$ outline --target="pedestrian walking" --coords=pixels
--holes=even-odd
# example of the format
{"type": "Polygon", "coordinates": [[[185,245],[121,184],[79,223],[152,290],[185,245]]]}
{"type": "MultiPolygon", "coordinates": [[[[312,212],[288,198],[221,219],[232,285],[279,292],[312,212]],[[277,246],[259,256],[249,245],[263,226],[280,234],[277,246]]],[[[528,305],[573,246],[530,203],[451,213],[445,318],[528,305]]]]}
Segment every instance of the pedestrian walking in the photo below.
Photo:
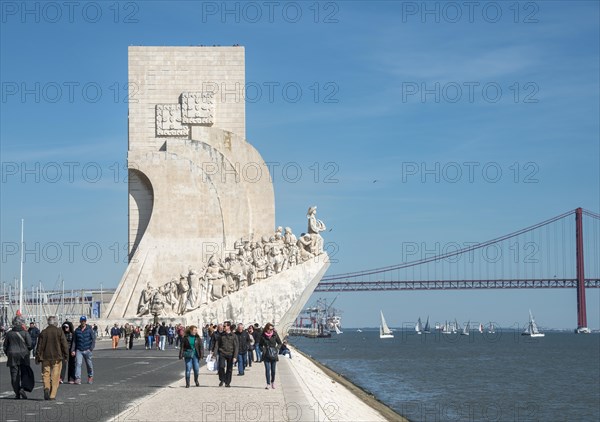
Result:
{"type": "Polygon", "coordinates": [[[230,387],[232,376],[233,365],[237,362],[237,357],[239,348],[238,339],[231,329],[231,323],[228,321],[223,324],[224,330],[215,343],[213,354],[218,352],[219,356],[218,363],[218,369],[220,382],[219,387],[223,386],[230,387]]]}
{"type": "Polygon", "coordinates": [[[150,350],[153,348],[155,335],[155,328],[153,325],[149,325],[148,332],[148,349],[150,350]]]}
{"type": "Polygon", "coordinates": [[[262,349],[262,357],[265,368],[266,383],[267,383],[266,389],[270,388],[275,389],[275,384],[276,364],[278,360],[278,346],[282,346],[282,342],[278,334],[274,329],[273,324],[267,323],[264,328],[261,336],[259,345],[262,349]]]}
{"type": "Polygon", "coordinates": [[[130,324],[126,323],[124,328],[125,332],[125,338],[126,348],[127,350],[131,350],[133,346],[133,341],[135,333],[135,330],[133,324],[130,324]]]}
{"type": "Polygon", "coordinates": [[[169,346],[173,346],[174,345],[175,331],[175,326],[174,328],[172,324],[169,324],[168,331],[168,342],[169,346]]]}
{"type": "MultiPolygon", "coordinates": [[[[74,384],[75,380],[75,358],[69,352],[67,359],[63,360],[63,364],[61,370],[60,379],[60,383],[64,383],[66,381],[70,384],[74,384]]],[[[70,351],[74,340],[74,327],[72,323],[67,320],[62,325],[62,329],[66,339],[69,351],[70,351]]]]}
{"type": "Polygon", "coordinates": [[[33,349],[31,337],[25,326],[25,320],[18,314],[12,321],[12,329],[6,333],[3,345],[3,349],[4,353],[7,357],[7,366],[9,367],[12,387],[15,394],[15,399],[27,399],[27,395],[21,385],[21,373],[25,368],[30,366],[30,351],[33,349]]]}
{"type": "Polygon", "coordinates": [[[74,331],[74,340],[71,349],[71,356],[75,357],[75,384],[81,384],[81,367],[84,359],[85,360],[88,377],[88,383],[93,384],[93,370],[92,353],[95,347],[96,338],[93,329],[87,325],[87,316],[80,316],[80,326],[74,331]]]}
{"type": "Polygon", "coordinates": [[[240,323],[237,326],[235,333],[236,337],[237,335],[238,345],[237,363],[238,369],[238,376],[242,376],[245,374],[245,370],[247,363],[247,358],[248,350],[250,343],[250,337],[248,333],[244,328],[244,325],[240,323]]]}
{"type": "Polygon", "coordinates": [[[181,347],[179,351],[179,359],[185,359],[185,374],[186,388],[190,388],[190,379],[192,368],[194,373],[194,381],[196,386],[199,387],[199,380],[198,380],[200,364],[198,363],[203,356],[202,350],[203,350],[201,337],[198,334],[197,326],[193,325],[188,329],[183,338],[181,347]]]}
{"type": "Polygon", "coordinates": [[[37,342],[40,332],[39,328],[36,326],[35,322],[31,322],[28,331],[32,341],[32,351],[35,356],[36,345],[37,347],[37,342]]]}
{"type": "Polygon", "coordinates": [[[185,335],[185,330],[182,324],[178,324],[176,330],[177,336],[175,344],[176,349],[180,347],[181,347],[181,343],[183,339],[184,333],[185,335]]]}
{"type": "Polygon", "coordinates": [[[260,344],[260,339],[262,335],[262,331],[258,323],[255,323],[253,327],[253,335],[255,342],[255,348],[256,360],[254,361],[258,362],[262,361],[262,352],[259,342],[260,344]]]}
{"type": "Polygon", "coordinates": [[[56,316],[50,316],[47,320],[48,326],[40,333],[37,346],[35,362],[41,366],[45,400],[55,400],[57,394],[60,381],[60,375],[63,362],[67,359],[69,352],[67,341],[62,329],[58,328],[58,322],[56,316]]]}
{"type": "Polygon", "coordinates": [[[249,337],[249,344],[247,356],[247,366],[251,368],[254,357],[253,354],[254,354],[255,346],[256,342],[254,338],[254,328],[251,324],[250,326],[248,326],[247,330],[249,337]]]}
{"type": "Polygon", "coordinates": [[[120,337],[121,335],[121,331],[116,322],[113,327],[111,329],[110,333],[112,340],[112,350],[116,350],[118,346],[120,337]]]}
{"type": "Polygon", "coordinates": [[[166,326],[165,322],[162,322],[162,324],[158,326],[159,344],[159,350],[160,350],[164,351],[165,349],[166,341],[168,333],[168,329],[166,326]]]}
{"type": "MultiPolygon", "coordinates": [[[[213,357],[215,358],[215,365],[217,369],[220,367],[220,361],[218,349],[216,347],[217,342],[220,337],[224,332],[223,324],[219,323],[216,327],[215,331],[213,331],[209,344],[209,350],[213,351],[213,357]],[[214,351],[216,349],[216,354],[214,351]]],[[[220,385],[222,385],[224,381],[223,374],[222,372],[218,371],[220,385]]]]}

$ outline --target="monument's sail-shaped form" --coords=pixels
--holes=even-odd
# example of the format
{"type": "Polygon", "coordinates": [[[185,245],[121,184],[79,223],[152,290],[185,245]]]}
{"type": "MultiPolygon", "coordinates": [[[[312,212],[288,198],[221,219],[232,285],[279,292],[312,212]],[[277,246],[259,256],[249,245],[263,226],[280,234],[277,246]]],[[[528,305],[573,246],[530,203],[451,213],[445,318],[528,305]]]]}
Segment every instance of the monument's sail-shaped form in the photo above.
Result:
{"type": "Polygon", "coordinates": [[[256,149],[245,140],[245,68],[244,47],[129,47],[129,141],[128,156],[129,178],[129,264],[104,316],[116,320],[149,319],[156,315],[187,320],[194,323],[219,321],[230,319],[247,323],[273,321],[285,330],[305,303],[329,265],[320,233],[325,225],[315,217],[316,207],[309,208],[307,234],[298,239],[289,230],[275,229],[274,193],[268,167],[256,149]]]}

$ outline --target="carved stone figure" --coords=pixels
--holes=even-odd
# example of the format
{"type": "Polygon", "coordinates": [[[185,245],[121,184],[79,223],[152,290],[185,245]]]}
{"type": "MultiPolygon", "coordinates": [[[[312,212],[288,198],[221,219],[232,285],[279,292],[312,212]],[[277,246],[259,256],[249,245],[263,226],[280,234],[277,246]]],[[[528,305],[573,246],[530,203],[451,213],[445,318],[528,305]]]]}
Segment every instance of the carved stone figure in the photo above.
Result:
{"type": "MultiPolygon", "coordinates": [[[[262,236],[258,242],[240,239],[234,243],[234,252],[228,254],[223,263],[214,253],[198,273],[189,267],[187,275],[180,274],[179,281],[175,278],[156,289],[148,283],[141,295],[138,307],[138,316],[149,314],[175,314],[182,315],[253,285],[258,281],[263,280],[301,263],[323,252],[323,239],[319,233],[325,230],[325,224],[316,218],[316,207],[310,207],[307,213],[308,223],[308,233],[304,233],[297,239],[289,227],[277,227],[273,236],[262,236]]],[[[227,314],[234,312],[228,308],[227,314]]]]}
{"type": "Polygon", "coordinates": [[[297,240],[298,252],[298,259],[300,263],[305,261],[313,257],[315,255],[312,253],[313,247],[313,242],[309,234],[304,234],[297,240]]]}
{"type": "Polygon", "coordinates": [[[319,233],[326,230],[326,227],[324,223],[316,218],[316,206],[313,206],[308,209],[307,215],[308,221],[308,229],[307,231],[311,238],[313,243],[311,251],[315,256],[323,252],[323,239],[319,233]]]}
{"type": "Polygon", "coordinates": [[[179,282],[177,284],[178,303],[177,310],[177,314],[181,315],[186,312],[187,298],[188,293],[189,289],[189,285],[187,277],[182,274],[180,274],[179,282]]]}
{"type": "Polygon", "coordinates": [[[151,286],[150,282],[147,282],[146,287],[142,292],[139,303],[138,308],[138,316],[142,316],[150,313],[150,311],[153,299],[156,293],[156,289],[151,286]]]}
{"type": "Polygon", "coordinates": [[[186,312],[196,309],[200,306],[200,302],[201,282],[197,272],[190,268],[188,275],[188,281],[189,289],[187,299],[186,308],[186,312]]]}

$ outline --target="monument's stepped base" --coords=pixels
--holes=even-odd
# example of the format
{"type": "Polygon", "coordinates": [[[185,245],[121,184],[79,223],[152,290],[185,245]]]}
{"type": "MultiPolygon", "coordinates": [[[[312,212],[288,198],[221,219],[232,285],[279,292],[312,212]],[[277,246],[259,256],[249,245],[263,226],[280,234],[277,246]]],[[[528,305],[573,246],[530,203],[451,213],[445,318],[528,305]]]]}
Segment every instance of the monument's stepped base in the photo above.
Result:
{"type": "MultiPolygon", "coordinates": [[[[208,304],[203,305],[198,309],[181,316],[170,314],[159,316],[159,320],[167,322],[201,325],[229,320],[235,322],[241,322],[247,325],[257,322],[262,325],[268,322],[274,323],[281,334],[285,335],[299,313],[306,304],[310,296],[329,266],[328,254],[324,253],[303,263],[287,269],[282,272],[208,304]]],[[[98,321],[99,327],[111,326],[115,323],[122,323],[129,322],[138,325],[144,325],[154,321],[154,317],[150,314],[143,317],[108,319],[98,321]]]]}
{"type": "Polygon", "coordinates": [[[131,409],[118,415],[114,421],[134,419],[138,421],[229,421],[365,421],[373,422],[391,420],[401,422],[407,421],[382,403],[376,402],[364,402],[365,398],[356,393],[358,387],[348,388],[328,375],[308,358],[292,349],[293,359],[281,357],[277,365],[276,389],[265,390],[264,367],[262,363],[254,363],[252,367],[247,369],[244,376],[233,376],[231,388],[218,387],[218,378],[216,373],[207,371],[205,366],[201,367],[199,380],[200,387],[184,388],[183,367],[182,363],[182,379],[166,387],[136,403],[132,403],[131,409]],[[185,403],[194,403],[191,408],[185,403]],[[163,406],[169,402],[174,406],[163,406]]]}

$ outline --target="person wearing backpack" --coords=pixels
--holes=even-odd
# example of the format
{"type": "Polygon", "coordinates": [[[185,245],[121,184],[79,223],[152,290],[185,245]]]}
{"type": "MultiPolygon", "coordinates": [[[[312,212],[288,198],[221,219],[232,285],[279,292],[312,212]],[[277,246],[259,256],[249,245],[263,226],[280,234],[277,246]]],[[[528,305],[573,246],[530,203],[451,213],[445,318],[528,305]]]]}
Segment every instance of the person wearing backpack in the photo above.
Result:
{"type": "Polygon", "coordinates": [[[30,366],[30,351],[33,349],[31,337],[25,327],[25,320],[20,315],[16,315],[12,322],[12,328],[5,336],[3,347],[4,354],[7,356],[7,366],[10,368],[11,382],[15,395],[15,399],[27,399],[27,395],[21,385],[21,366],[30,366]]]}
{"type": "Polygon", "coordinates": [[[190,388],[190,377],[192,368],[193,368],[195,385],[199,388],[198,374],[199,376],[199,362],[202,357],[202,341],[198,333],[196,325],[190,326],[182,340],[181,347],[179,353],[179,359],[185,359],[185,374],[186,388],[190,388]]]}

